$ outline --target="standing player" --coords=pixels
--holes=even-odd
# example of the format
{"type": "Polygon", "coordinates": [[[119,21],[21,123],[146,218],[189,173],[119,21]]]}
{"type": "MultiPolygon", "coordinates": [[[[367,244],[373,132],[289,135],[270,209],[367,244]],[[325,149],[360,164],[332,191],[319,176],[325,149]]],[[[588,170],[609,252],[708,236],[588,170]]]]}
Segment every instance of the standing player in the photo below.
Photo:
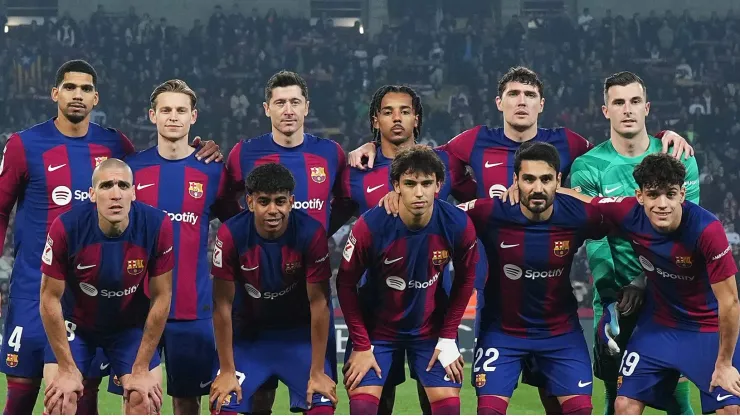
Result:
{"type": "MultiPolygon", "coordinates": [[[[633,195],[638,187],[632,174],[635,166],[648,155],[660,153],[662,144],[659,139],[649,136],[645,128],[645,120],[650,108],[644,83],[637,75],[629,72],[621,72],[606,78],[604,85],[604,105],[602,109],[611,126],[611,138],[575,160],[572,168],[571,186],[581,193],[594,197],[598,196],[613,197],[633,195]]],[[[605,414],[613,414],[617,390],[617,381],[621,356],[634,327],[637,314],[627,314],[621,309],[622,319],[618,319],[619,313],[613,316],[607,312],[616,308],[617,294],[622,290],[624,298],[629,298],[629,292],[641,293],[645,283],[640,279],[633,280],[644,272],[629,241],[616,236],[610,236],[602,240],[588,241],[586,247],[591,271],[594,277],[594,353],[594,375],[603,380],[606,392],[605,414]],[[610,320],[619,332],[611,352],[607,340],[601,340],[599,336],[612,336],[602,328],[606,320],[610,320]]],[[[692,157],[682,160],[686,168],[685,186],[687,200],[699,204],[699,174],[696,159],[692,157]]],[[[670,414],[692,414],[688,381],[684,379],[678,385],[674,395],[676,404],[668,409],[670,414]]]]}
{"type": "MultiPolygon", "coordinates": [[[[43,352],[47,342],[38,313],[41,255],[48,229],[55,217],[75,206],[87,203],[89,196],[89,180],[95,167],[106,158],[122,158],[134,152],[132,143],[120,132],[90,122],[90,113],[98,102],[97,76],[93,67],[85,61],[73,60],[64,64],[58,69],[51,97],[57,104],[57,117],[11,136],[4,149],[4,156],[0,165],[0,249],[5,238],[10,215],[17,200],[14,234],[15,261],[11,277],[10,298],[0,354],[0,371],[6,374],[8,392],[4,414],[32,414],[43,372],[43,352]]],[[[107,375],[108,366],[102,359],[86,376],[85,393],[79,405],[82,414],[96,414],[98,386],[103,375],[107,375]]],[[[220,156],[214,143],[208,143],[197,153],[208,162],[220,156]]]]}
{"type": "Polygon", "coordinates": [[[577,304],[569,278],[573,257],[586,238],[603,236],[600,216],[595,208],[570,196],[556,194],[561,178],[558,150],[553,145],[540,142],[527,142],[516,152],[514,178],[517,183],[520,203],[513,206],[498,198],[476,200],[462,205],[470,217],[485,248],[489,264],[489,278],[482,292],[483,299],[478,318],[479,330],[473,365],[473,381],[478,397],[478,414],[505,414],[522,369],[522,359],[534,358],[544,378],[546,392],[558,399],[563,414],[591,414],[592,375],[590,357],[578,317],[577,304]]]}
{"type": "Polygon", "coordinates": [[[155,352],[169,312],[172,289],[173,247],[172,224],[164,212],[135,201],[132,170],[120,159],[107,159],[94,170],[90,192],[92,204],[79,206],[61,215],[52,223],[42,257],[42,279],[40,295],[40,313],[49,342],[45,355],[44,377],[47,385],[44,403],[47,414],[76,414],[78,396],[83,392],[82,377],[92,363],[98,347],[103,349],[115,373],[120,375],[126,394],[126,414],[146,414],[161,409],[161,378],[149,371],[159,365],[159,357],[155,352]]]}
{"type": "Polygon", "coordinates": [[[164,354],[167,371],[167,394],[173,397],[174,414],[197,414],[200,409],[200,396],[208,394],[210,382],[215,375],[213,371],[216,355],[212,321],[212,288],[207,259],[209,222],[213,215],[224,221],[240,211],[236,198],[229,198],[225,193],[225,169],[222,163],[203,164],[196,159],[193,148],[188,143],[189,128],[197,119],[197,95],[182,80],[170,80],[157,87],[151,94],[150,121],[158,127],[158,145],[126,159],[133,170],[138,200],[167,212],[173,223],[175,263],[173,273],[173,291],[169,317],[160,346],[164,354]]]}
{"type": "MultiPolygon", "coordinates": [[[[341,180],[346,164],[344,151],[335,141],[321,138],[304,132],[304,120],[309,111],[308,90],[305,80],[294,72],[280,71],[270,78],[265,89],[265,101],[263,105],[266,115],[270,118],[272,127],[271,133],[238,142],[229,154],[227,165],[229,189],[237,193],[243,193],[245,177],[256,167],[268,163],[278,163],[287,167],[294,176],[296,183],[294,208],[302,210],[321,223],[324,228],[328,228],[331,209],[330,205],[346,206],[346,195],[342,194],[341,180]]],[[[255,397],[255,413],[270,414],[277,384],[276,379],[271,379],[255,397]]],[[[331,339],[335,339],[333,316],[330,334],[331,339]]]]}
{"type": "Polygon", "coordinates": [[[214,320],[220,367],[219,373],[211,387],[210,401],[216,414],[254,413],[252,397],[266,380],[275,376],[289,387],[291,411],[303,410],[305,414],[333,414],[336,401],[336,354],[328,348],[330,326],[329,289],[330,269],[327,237],[323,226],[304,212],[293,210],[295,181],[286,167],[270,162],[251,171],[246,180],[248,210],[227,221],[220,227],[213,254],[214,298],[214,320]],[[232,322],[232,314],[237,320],[232,322]]]}
{"type": "Polygon", "coordinates": [[[478,254],[474,229],[466,215],[445,202],[436,199],[444,173],[444,165],[433,150],[425,146],[414,145],[398,153],[391,166],[391,180],[402,201],[398,217],[388,216],[383,208],[376,207],[363,214],[355,224],[343,252],[343,260],[337,279],[337,288],[353,348],[347,350],[344,370],[346,387],[350,396],[350,414],[376,414],[385,379],[381,374],[388,374],[397,356],[407,354],[412,369],[425,389],[431,403],[432,414],[460,414],[459,390],[462,382],[462,366],[456,340],[458,327],[473,288],[478,254]],[[356,285],[367,270],[367,285],[362,291],[371,293],[375,302],[371,310],[361,307],[356,285]],[[449,295],[440,282],[451,258],[456,272],[449,295]]]}
{"type": "Polygon", "coordinates": [[[696,204],[686,201],[686,169],[683,164],[663,154],[646,156],[634,170],[634,179],[638,186],[635,198],[616,197],[594,198],[592,203],[632,246],[647,277],[646,296],[635,330],[629,340],[622,359],[615,410],[617,414],[641,414],[646,404],[661,409],[670,407],[678,376],[682,373],[699,388],[703,413],[721,412],[727,414],[738,414],[740,402],[740,376],[737,369],[740,364],[737,343],[740,321],[740,309],[735,278],[737,270],[723,226],[715,216],[696,204]]]}

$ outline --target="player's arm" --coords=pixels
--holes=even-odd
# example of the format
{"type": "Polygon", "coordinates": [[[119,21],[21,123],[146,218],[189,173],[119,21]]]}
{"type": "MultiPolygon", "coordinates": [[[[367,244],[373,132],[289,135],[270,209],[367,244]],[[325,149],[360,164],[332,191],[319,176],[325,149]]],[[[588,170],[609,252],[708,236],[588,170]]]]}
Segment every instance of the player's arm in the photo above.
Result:
{"type": "Polygon", "coordinates": [[[334,188],[333,193],[333,198],[331,202],[331,211],[327,235],[331,236],[352,218],[357,213],[359,206],[356,202],[351,199],[350,174],[350,168],[345,165],[344,155],[343,151],[339,148],[341,163],[340,168],[334,188]]]}
{"type": "Polygon", "coordinates": [[[240,158],[242,146],[244,142],[240,141],[233,147],[228,156],[225,169],[226,169],[225,190],[229,197],[237,201],[244,195],[245,191],[244,173],[242,171],[240,158]]]}
{"type": "Polygon", "coordinates": [[[437,149],[444,150],[448,155],[448,162],[446,167],[449,172],[451,183],[452,196],[459,202],[463,202],[472,200],[476,198],[477,188],[477,184],[472,175],[468,174],[465,163],[450,152],[446,150],[446,145],[438,146],[437,149]]]}
{"type": "Polygon", "coordinates": [[[357,286],[364,272],[369,268],[369,254],[372,243],[372,236],[364,217],[360,217],[354,225],[349,235],[343,250],[343,258],[337,275],[336,284],[338,298],[353,345],[353,351],[366,351],[371,349],[371,345],[360,307],[357,286]]]}
{"type": "Polygon", "coordinates": [[[168,216],[164,215],[155,246],[155,256],[150,260],[148,268],[150,297],[150,308],[146,319],[141,342],[132,369],[132,373],[143,374],[149,372],[149,364],[160,340],[169,314],[172,294],[172,270],[174,266],[173,245],[173,230],[172,223],[168,216]]]}
{"type": "Polygon", "coordinates": [[[28,169],[25,152],[20,136],[14,133],[8,140],[4,148],[2,162],[0,162],[0,253],[2,252],[11,212],[17,200],[29,178],[28,169]]]}
{"type": "Polygon", "coordinates": [[[213,207],[213,211],[216,217],[222,222],[224,222],[241,211],[236,193],[229,188],[229,184],[228,173],[225,166],[220,176],[217,196],[213,207]]]}
{"type": "Polygon", "coordinates": [[[592,143],[585,138],[579,134],[569,129],[566,128],[564,129],[569,149],[571,156],[574,160],[581,156],[585,154],[594,147],[592,143]]]}
{"type": "Polygon", "coordinates": [[[655,137],[661,139],[662,145],[662,153],[667,153],[671,150],[672,157],[681,160],[682,156],[685,160],[694,155],[694,150],[687,140],[674,131],[668,130],[664,130],[655,135],[655,137]],[[674,147],[670,150],[671,145],[674,147]]]}
{"type": "Polygon", "coordinates": [[[479,260],[479,256],[477,248],[477,240],[475,228],[471,219],[466,217],[465,227],[455,248],[453,263],[455,273],[455,277],[451,288],[449,306],[444,322],[440,332],[440,338],[450,339],[454,340],[457,336],[457,331],[472,293],[476,275],[476,266],[479,260]]]}
{"type": "Polygon", "coordinates": [[[686,200],[699,205],[700,198],[699,171],[697,162],[695,157],[691,157],[683,160],[686,170],[686,176],[684,185],[686,189],[686,200]]]}

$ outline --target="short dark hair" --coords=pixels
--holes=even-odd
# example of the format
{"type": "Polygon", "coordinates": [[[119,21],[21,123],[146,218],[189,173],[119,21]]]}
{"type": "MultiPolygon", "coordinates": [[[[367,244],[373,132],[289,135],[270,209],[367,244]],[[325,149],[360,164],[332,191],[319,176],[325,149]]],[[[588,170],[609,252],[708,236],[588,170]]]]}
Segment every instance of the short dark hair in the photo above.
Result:
{"type": "Polygon", "coordinates": [[[390,173],[392,183],[398,182],[403,174],[410,173],[414,173],[428,175],[434,174],[436,178],[437,182],[444,182],[445,174],[445,167],[443,162],[432,148],[426,145],[415,144],[398,152],[391,164],[390,173]]]}
{"type": "Polygon", "coordinates": [[[379,130],[373,127],[373,120],[380,111],[382,100],[387,93],[401,93],[408,94],[412,100],[412,107],[415,114],[418,118],[417,126],[413,132],[416,139],[420,137],[423,121],[423,108],[420,96],[411,87],[400,85],[385,85],[376,90],[372,98],[369,109],[369,120],[371,132],[375,141],[380,142],[380,134],[379,130]]]}
{"type": "Polygon", "coordinates": [[[522,161],[543,161],[552,167],[558,174],[560,171],[560,164],[561,164],[559,152],[554,146],[548,143],[531,140],[520,145],[515,154],[514,168],[515,174],[519,175],[522,161]]]}
{"type": "Polygon", "coordinates": [[[302,94],[308,102],[308,89],[305,80],[298,74],[294,72],[285,70],[281,70],[275,74],[269,79],[265,88],[265,102],[269,103],[272,96],[273,89],[281,87],[299,86],[302,94]]]}
{"type": "Polygon", "coordinates": [[[197,102],[197,94],[188,86],[186,82],[178,79],[173,79],[165,82],[156,87],[150,96],[151,109],[156,109],[156,100],[159,95],[166,92],[172,92],[186,94],[190,99],[191,105],[191,109],[195,109],[197,102]]]}
{"type": "Polygon", "coordinates": [[[520,66],[513,67],[508,70],[499,81],[498,88],[498,95],[503,96],[507,84],[511,82],[518,82],[527,85],[535,86],[538,91],[541,98],[543,96],[544,84],[539,78],[537,74],[532,70],[528,68],[520,66]]]}
{"type": "Polygon", "coordinates": [[[254,168],[248,175],[246,179],[246,191],[249,195],[256,193],[273,194],[283,192],[293,194],[295,187],[295,180],[291,172],[285,166],[275,163],[269,163],[254,168]]]}
{"type": "Polygon", "coordinates": [[[659,153],[646,156],[635,168],[633,172],[633,176],[637,184],[641,190],[654,188],[666,190],[675,185],[681,186],[685,183],[686,170],[685,166],[679,161],[667,154],[659,153]]]}
{"type": "Polygon", "coordinates": [[[637,75],[631,72],[627,71],[623,71],[613,74],[605,79],[604,84],[604,103],[609,103],[607,98],[609,89],[614,86],[625,86],[634,83],[639,83],[642,87],[645,98],[647,101],[647,90],[645,84],[641,78],[637,75]]]}
{"type": "Polygon", "coordinates": [[[77,59],[75,60],[71,60],[61,65],[56,72],[55,87],[59,86],[62,82],[66,73],[72,72],[76,72],[83,73],[91,75],[93,82],[93,86],[96,87],[97,85],[97,73],[91,64],[84,60],[77,59]]]}

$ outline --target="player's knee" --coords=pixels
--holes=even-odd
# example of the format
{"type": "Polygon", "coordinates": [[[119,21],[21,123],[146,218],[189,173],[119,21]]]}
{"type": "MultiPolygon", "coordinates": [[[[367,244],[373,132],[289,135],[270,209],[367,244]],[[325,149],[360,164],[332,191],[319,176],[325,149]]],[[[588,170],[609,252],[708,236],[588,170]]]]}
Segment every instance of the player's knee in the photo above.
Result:
{"type": "Polygon", "coordinates": [[[176,415],[189,415],[198,414],[200,410],[200,397],[173,397],[173,413],[176,415]]]}
{"type": "Polygon", "coordinates": [[[538,390],[540,399],[546,414],[549,415],[556,415],[563,414],[562,408],[557,398],[548,394],[545,388],[539,386],[538,390]]]}
{"type": "Polygon", "coordinates": [[[146,399],[140,392],[136,391],[131,391],[128,396],[128,398],[126,401],[126,414],[133,415],[142,415],[149,414],[149,407],[146,399]]]}
{"type": "Polygon", "coordinates": [[[378,415],[391,415],[395,404],[395,399],[396,387],[386,383],[383,389],[379,401],[378,415]]]}
{"type": "Polygon", "coordinates": [[[716,413],[719,415],[739,415],[740,413],[740,405],[730,405],[722,408],[718,409],[716,413]]]}
{"type": "Polygon", "coordinates": [[[378,414],[379,398],[371,394],[361,393],[350,395],[350,415],[373,415],[378,414]]]}
{"type": "Polygon", "coordinates": [[[591,399],[591,396],[585,395],[579,395],[564,401],[560,406],[562,409],[562,414],[567,415],[589,415],[592,413],[593,407],[591,399]]]}
{"type": "Polygon", "coordinates": [[[616,398],[614,406],[615,414],[642,414],[642,409],[640,403],[633,399],[622,396],[616,398]]]}
{"type": "Polygon", "coordinates": [[[478,401],[477,414],[482,415],[505,415],[508,407],[508,402],[500,397],[490,395],[478,396],[478,401]]]}

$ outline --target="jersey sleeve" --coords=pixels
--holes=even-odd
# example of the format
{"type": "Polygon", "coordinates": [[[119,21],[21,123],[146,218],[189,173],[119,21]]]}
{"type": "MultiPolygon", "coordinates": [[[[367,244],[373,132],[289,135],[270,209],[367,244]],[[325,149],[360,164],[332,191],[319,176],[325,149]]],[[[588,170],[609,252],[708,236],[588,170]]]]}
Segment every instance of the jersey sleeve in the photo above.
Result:
{"type": "Polygon", "coordinates": [[[11,212],[19,196],[29,179],[28,167],[25,152],[22,141],[19,135],[13,134],[9,138],[3,151],[3,157],[0,163],[0,254],[3,249],[11,212]]]}
{"type": "Polygon", "coordinates": [[[495,200],[493,199],[476,199],[471,201],[458,205],[459,208],[466,212],[468,217],[472,223],[477,233],[482,235],[487,231],[492,212],[494,208],[495,200]]]}
{"type": "Polygon", "coordinates": [[[334,186],[332,190],[333,196],[335,198],[350,198],[349,185],[348,168],[344,151],[338,143],[332,142],[335,144],[337,153],[337,162],[334,186]],[[346,175],[347,183],[345,186],[344,179],[346,175]]]}
{"type": "Polygon", "coordinates": [[[469,165],[470,163],[471,155],[478,135],[482,126],[477,126],[459,134],[450,140],[448,143],[443,146],[443,149],[450,153],[451,159],[456,158],[465,165],[469,165]]]}
{"type": "Polygon", "coordinates": [[[585,138],[577,133],[571,130],[566,128],[565,133],[569,146],[570,153],[573,159],[577,158],[586,153],[593,148],[593,144],[585,138]]]}
{"type": "Polygon", "coordinates": [[[686,200],[699,205],[700,198],[699,171],[697,162],[695,157],[691,157],[683,160],[686,170],[685,184],[686,192],[686,200]]]}
{"type": "Polygon", "coordinates": [[[135,153],[135,148],[133,143],[132,142],[126,135],[119,131],[119,136],[121,140],[121,145],[123,152],[124,157],[126,157],[135,153]]]}
{"type": "Polygon", "coordinates": [[[737,273],[737,267],[726,234],[722,225],[719,221],[715,220],[704,229],[699,237],[698,246],[706,262],[707,273],[711,284],[720,282],[737,273]]]}
{"type": "Polygon", "coordinates": [[[462,232],[456,247],[453,260],[453,264],[455,272],[455,277],[452,284],[449,306],[440,333],[441,338],[455,339],[457,337],[458,327],[471,297],[476,279],[476,266],[479,260],[479,255],[477,247],[478,243],[475,228],[471,220],[465,217],[465,227],[462,232]]]}
{"type": "Polygon", "coordinates": [[[449,172],[451,182],[452,196],[458,201],[469,201],[476,198],[477,184],[472,175],[468,175],[464,162],[450,153],[452,152],[446,150],[446,145],[437,148],[443,150],[448,154],[448,164],[447,168],[449,172]]]}
{"type": "Polygon", "coordinates": [[[621,224],[623,219],[638,202],[635,197],[597,197],[592,199],[591,203],[604,218],[605,221],[616,225],[621,224]]]}
{"type": "Polygon", "coordinates": [[[318,226],[307,248],[306,257],[306,278],[308,283],[319,283],[330,280],[332,274],[329,261],[328,240],[326,232],[322,226],[318,226]]]}
{"type": "Polygon", "coordinates": [[[338,298],[354,349],[358,351],[365,351],[371,348],[368,332],[364,324],[357,291],[357,286],[362,276],[368,268],[370,257],[370,250],[372,246],[372,235],[364,217],[360,217],[353,226],[343,250],[341,263],[336,282],[338,298]]]}
{"type": "Polygon", "coordinates": [[[149,278],[161,275],[174,269],[174,252],[173,247],[174,245],[173,226],[169,216],[165,215],[163,218],[159,231],[155,248],[155,255],[149,265],[149,278]]]}
{"type": "Polygon", "coordinates": [[[217,196],[213,208],[214,213],[221,222],[224,222],[241,211],[238,201],[238,195],[229,188],[228,173],[224,167],[220,176],[217,196]]]}
{"type": "Polygon", "coordinates": [[[240,157],[243,141],[240,141],[234,146],[229,154],[226,165],[226,185],[228,192],[233,193],[235,200],[245,189],[244,176],[244,172],[242,172],[240,157]]]}
{"type": "Polygon", "coordinates": [[[42,254],[41,270],[43,274],[58,280],[65,280],[68,267],[67,246],[67,234],[63,223],[59,216],[52,222],[42,254]]]}
{"type": "Polygon", "coordinates": [[[226,224],[221,224],[217,232],[217,236],[215,241],[213,250],[211,274],[215,278],[228,281],[233,281],[236,274],[235,264],[238,269],[238,256],[237,249],[234,243],[231,231],[226,224]]]}
{"type": "Polygon", "coordinates": [[[599,196],[599,192],[600,186],[599,179],[588,166],[588,161],[583,158],[577,158],[574,162],[571,168],[570,177],[570,183],[572,188],[578,192],[588,196],[595,197],[599,196]]]}

